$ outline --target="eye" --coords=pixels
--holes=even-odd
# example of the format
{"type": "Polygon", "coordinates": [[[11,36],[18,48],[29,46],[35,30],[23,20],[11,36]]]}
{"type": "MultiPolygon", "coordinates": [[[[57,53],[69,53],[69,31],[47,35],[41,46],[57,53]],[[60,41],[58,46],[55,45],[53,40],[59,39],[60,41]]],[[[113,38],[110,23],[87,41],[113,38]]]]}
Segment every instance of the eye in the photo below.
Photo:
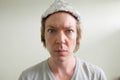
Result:
{"type": "Polygon", "coordinates": [[[72,33],[74,31],[72,29],[68,29],[67,32],[68,33],[72,33]]]}
{"type": "Polygon", "coordinates": [[[48,29],[49,34],[50,33],[53,33],[57,31],[54,29],[48,29]]]}

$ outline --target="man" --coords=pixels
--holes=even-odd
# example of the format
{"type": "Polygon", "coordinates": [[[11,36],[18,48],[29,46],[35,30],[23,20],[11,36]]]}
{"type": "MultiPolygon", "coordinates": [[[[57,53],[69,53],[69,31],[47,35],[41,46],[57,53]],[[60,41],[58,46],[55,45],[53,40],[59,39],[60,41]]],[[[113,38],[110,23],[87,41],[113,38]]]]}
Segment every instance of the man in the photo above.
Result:
{"type": "Polygon", "coordinates": [[[46,60],[24,71],[23,72],[20,77],[19,80],[106,80],[105,74],[104,73],[102,69],[94,65],[88,63],[84,61],[82,61],[78,58],[74,56],[74,54],[79,48],[80,40],[81,36],[80,21],[80,16],[77,10],[76,10],[65,1],[63,0],[56,0],[47,10],[42,16],[42,18],[41,25],[42,23],[41,32],[41,41],[43,42],[44,46],[45,47],[46,47],[50,54],[50,57],[46,60]]]}

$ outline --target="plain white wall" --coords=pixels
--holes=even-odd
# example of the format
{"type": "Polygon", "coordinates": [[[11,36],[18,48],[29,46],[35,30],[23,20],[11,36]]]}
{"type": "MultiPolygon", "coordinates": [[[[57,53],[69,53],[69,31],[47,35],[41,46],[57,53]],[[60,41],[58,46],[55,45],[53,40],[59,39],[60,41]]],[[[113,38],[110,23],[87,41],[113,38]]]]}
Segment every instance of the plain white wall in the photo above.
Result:
{"type": "MultiPolygon", "coordinates": [[[[17,80],[20,74],[23,70],[48,58],[50,56],[49,55],[45,48],[43,48],[42,44],[40,41],[40,19],[42,14],[49,6],[53,1],[54,0],[4,0],[0,0],[0,80],[17,80]]],[[[83,0],[85,1],[79,0],[68,0],[72,5],[78,9],[81,15],[81,19],[83,27],[82,28],[82,36],[81,45],[79,51],[75,55],[80,57],[80,58],[97,65],[103,68],[107,76],[108,80],[116,80],[119,76],[120,78],[120,64],[119,60],[120,54],[120,1],[114,0],[83,0]]]]}

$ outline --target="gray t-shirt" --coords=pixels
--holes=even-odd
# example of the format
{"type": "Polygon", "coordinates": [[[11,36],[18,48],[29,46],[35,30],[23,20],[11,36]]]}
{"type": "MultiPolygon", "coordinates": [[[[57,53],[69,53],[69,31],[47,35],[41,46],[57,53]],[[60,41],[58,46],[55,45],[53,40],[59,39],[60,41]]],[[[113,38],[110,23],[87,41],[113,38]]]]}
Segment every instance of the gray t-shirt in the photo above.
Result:
{"type": "MultiPolygon", "coordinates": [[[[83,61],[78,58],[76,58],[76,65],[74,73],[71,80],[107,80],[105,75],[102,69],[92,64],[86,63],[88,62],[83,61]]],[[[48,65],[48,64],[47,60],[46,60],[42,62],[22,72],[22,73],[19,78],[19,80],[55,80],[54,76],[51,71],[48,65]]]]}

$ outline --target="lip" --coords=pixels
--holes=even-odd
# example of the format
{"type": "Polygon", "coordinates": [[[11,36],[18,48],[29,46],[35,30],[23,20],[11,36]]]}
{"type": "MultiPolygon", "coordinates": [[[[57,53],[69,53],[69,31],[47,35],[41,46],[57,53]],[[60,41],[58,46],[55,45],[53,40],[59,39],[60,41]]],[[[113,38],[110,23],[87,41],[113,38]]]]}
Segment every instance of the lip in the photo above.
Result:
{"type": "Polygon", "coordinates": [[[66,52],[66,50],[56,50],[56,52],[66,52]]]}
{"type": "Polygon", "coordinates": [[[64,53],[68,51],[66,50],[55,50],[55,52],[63,54],[64,53]]]}

